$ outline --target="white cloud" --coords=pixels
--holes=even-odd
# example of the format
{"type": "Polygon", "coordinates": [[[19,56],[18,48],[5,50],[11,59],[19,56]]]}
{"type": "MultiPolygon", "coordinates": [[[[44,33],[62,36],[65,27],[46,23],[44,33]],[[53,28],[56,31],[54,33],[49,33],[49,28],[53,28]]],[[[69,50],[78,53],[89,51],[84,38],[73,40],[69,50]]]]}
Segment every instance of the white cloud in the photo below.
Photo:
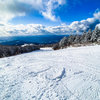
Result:
{"type": "Polygon", "coordinates": [[[44,0],[18,0],[19,3],[23,3],[27,5],[31,6],[31,8],[32,8],[39,11],[42,10],[43,10],[43,8],[44,0]]]}
{"type": "Polygon", "coordinates": [[[56,21],[56,17],[54,13],[54,10],[58,8],[60,8],[58,7],[65,4],[65,0],[50,0],[46,2],[45,1],[46,7],[47,8],[43,11],[41,11],[41,12],[44,17],[53,21],[56,21]]]}
{"type": "Polygon", "coordinates": [[[96,13],[94,13],[94,16],[97,20],[98,18],[100,22],[100,11],[96,13]]]}
{"type": "Polygon", "coordinates": [[[48,12],[42,12],[42,14],[44,17],[53,21],[57,21],[56,20],[55,14],[54,16],[50,10],[46,11],[48,12]]]}
{"type": "Polygon", "coordinates": [[[0,19],[1,21],[5,21],[5,22],[17,16],[24,16],[25,14],[25,12],[26,8],[22,7],[22,4],[19,4],[17,1],[13,0],[8,0],[10,1],[6,0],[0,0],[0,19]]]}
{"type": "Polygon", "coordinates": [[[51,35],[56,34],[54,35],[74,34],[79,34],[83,32],[85,30],[87,31],[89,29],[94,29],[97,24],[98,24],[99,27],[100,25],[100,11],[96,13],[94,13],[92,18],[87,18],[86,20],[76,21],[73,22],[69,25],[64,24],[66,23],[62,23],[61,26],[57,26],[53,27],[49,26],[44,26],[40,24],[32,24],[22,25],[24,24],[17,25],[13,25],[9,23],[1,22],[0,23],[0,36],[7,36],[12,35],[10,36],[17,35],[51,35]]]}
{"type": "Polygon", "coordinates": [[[98,24],[94,27],[98,27],[100,30],[100,24],[98,24]]]}
{"type": "Polygon", "coordinates": [[[93,29],[94,29],[97,24],[100,23],[100,11],[97,12],[93,14],[93,18],[88,18],[85,20],[79,21],[75,21],[70,24],[72,25],[69,25],[69,29],[70,28],[74,31],[83,32],[84,30],[93,29]]]}
{"type": "Polygon", "coordinates": [[[54,21],[56,20],[56,17],[54,11],[55,9],[59,8],[59,6],[63,5],[65,2],[65,0],[0,0],[0,20],[3,21],[8,21],[17,16],[25,16],[25,14],[31,10],[36,10],[46,18],[51,20],[54,21]]]}
{"type": "Polygon", "coordinates": [[[40,24],[34,24],[22,25],[24,24],[16,25],[8,24],[0,23],[0,36],[11,36],[22,35],[20,36],[25,35],[55,35],[53,34],[58,35],[60,35],[73,33],[73,30],[66,25],[67,26],[62,25],[64,26],[60,25],[62,26],[49,27],[51,26],[44,26],[40,24]]]}

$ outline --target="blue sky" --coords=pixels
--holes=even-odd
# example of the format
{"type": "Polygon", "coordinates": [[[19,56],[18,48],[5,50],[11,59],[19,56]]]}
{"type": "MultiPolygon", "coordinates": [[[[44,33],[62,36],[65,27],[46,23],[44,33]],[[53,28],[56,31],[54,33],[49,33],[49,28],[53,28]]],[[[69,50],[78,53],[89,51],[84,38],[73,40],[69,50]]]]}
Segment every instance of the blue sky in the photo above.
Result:
{"type": "Polygon", "coordinates": [[[74,34],[78,34],[83,33],[84,30],[92,29],[93,30],[97,24],[99,26],[100,20],[100,1],[98,0],[8,0],[1,0],[0,3],[0,36],[19,35],[57,35],[74,34]]]}

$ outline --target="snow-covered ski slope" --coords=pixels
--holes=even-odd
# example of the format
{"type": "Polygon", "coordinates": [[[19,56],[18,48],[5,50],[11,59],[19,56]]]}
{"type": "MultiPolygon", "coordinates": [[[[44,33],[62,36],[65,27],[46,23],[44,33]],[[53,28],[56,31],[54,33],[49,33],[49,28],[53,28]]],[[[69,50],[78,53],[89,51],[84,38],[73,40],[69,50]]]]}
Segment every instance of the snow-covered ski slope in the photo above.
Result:
{"type": "Polygon", "coordinates": [[[73,47],[65,49],[54,51],[50,48],[46,48],[42,49],[39,51],[32,51],[34,52],[19,55],[0,59],[0,100],[100,100],[100,46],[90,46],[88,47],[73,47]]]}

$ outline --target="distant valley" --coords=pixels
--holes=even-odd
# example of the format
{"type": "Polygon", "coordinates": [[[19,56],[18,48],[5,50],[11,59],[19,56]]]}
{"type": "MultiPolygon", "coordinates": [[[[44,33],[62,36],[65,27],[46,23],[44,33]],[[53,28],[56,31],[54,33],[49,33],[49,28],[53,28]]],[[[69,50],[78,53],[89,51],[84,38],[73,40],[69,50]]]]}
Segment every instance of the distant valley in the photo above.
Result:
{"type": "Polygon", "coordinates": [[[9,45],[13,46],[17,45],[20,46],[18,45],[28,44],[32,44],[30,43],[38,45],[41,44],[51,44],[59,42],[64,36],[67,36],[68,38],[68,35],[59,35],[45,36],[47,35],[43,36],[39,35],[37,36],[20,36],[6,37],[0,37],[0,44],[3,45],[9,45]]]}

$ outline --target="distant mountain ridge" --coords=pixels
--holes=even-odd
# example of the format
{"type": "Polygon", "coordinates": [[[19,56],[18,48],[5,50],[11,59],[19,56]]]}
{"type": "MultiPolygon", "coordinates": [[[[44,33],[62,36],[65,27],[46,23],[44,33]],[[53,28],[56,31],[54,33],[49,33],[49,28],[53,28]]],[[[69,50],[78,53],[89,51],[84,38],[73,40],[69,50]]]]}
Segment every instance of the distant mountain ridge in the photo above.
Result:
{"type": "MultiPolygon", "coordinates": [[[[33,42],[24,41],[18,40],[14,40],[14,41],[2,42],[0,43],[1,45],[5,45],[16,46],[14,45],[19,46],[25,44],[31,44],[33,42]]],[[[38,43],[33,43],[36,45],[38,45],[38,43]]]]}
{"type": "Polygon", "coordinates": [[[33,43],[31,44],[37,44],[35,45],[42,44],[51,44],[59,42],[64,36],[68,37],[68,35],[46,35],[42,36],[41,35],[37,36],[20,36],[6,37],[0,37],[0,44],[3,45],[9,45],[13,46],[18,45],[29,44],[33,43]]]}

